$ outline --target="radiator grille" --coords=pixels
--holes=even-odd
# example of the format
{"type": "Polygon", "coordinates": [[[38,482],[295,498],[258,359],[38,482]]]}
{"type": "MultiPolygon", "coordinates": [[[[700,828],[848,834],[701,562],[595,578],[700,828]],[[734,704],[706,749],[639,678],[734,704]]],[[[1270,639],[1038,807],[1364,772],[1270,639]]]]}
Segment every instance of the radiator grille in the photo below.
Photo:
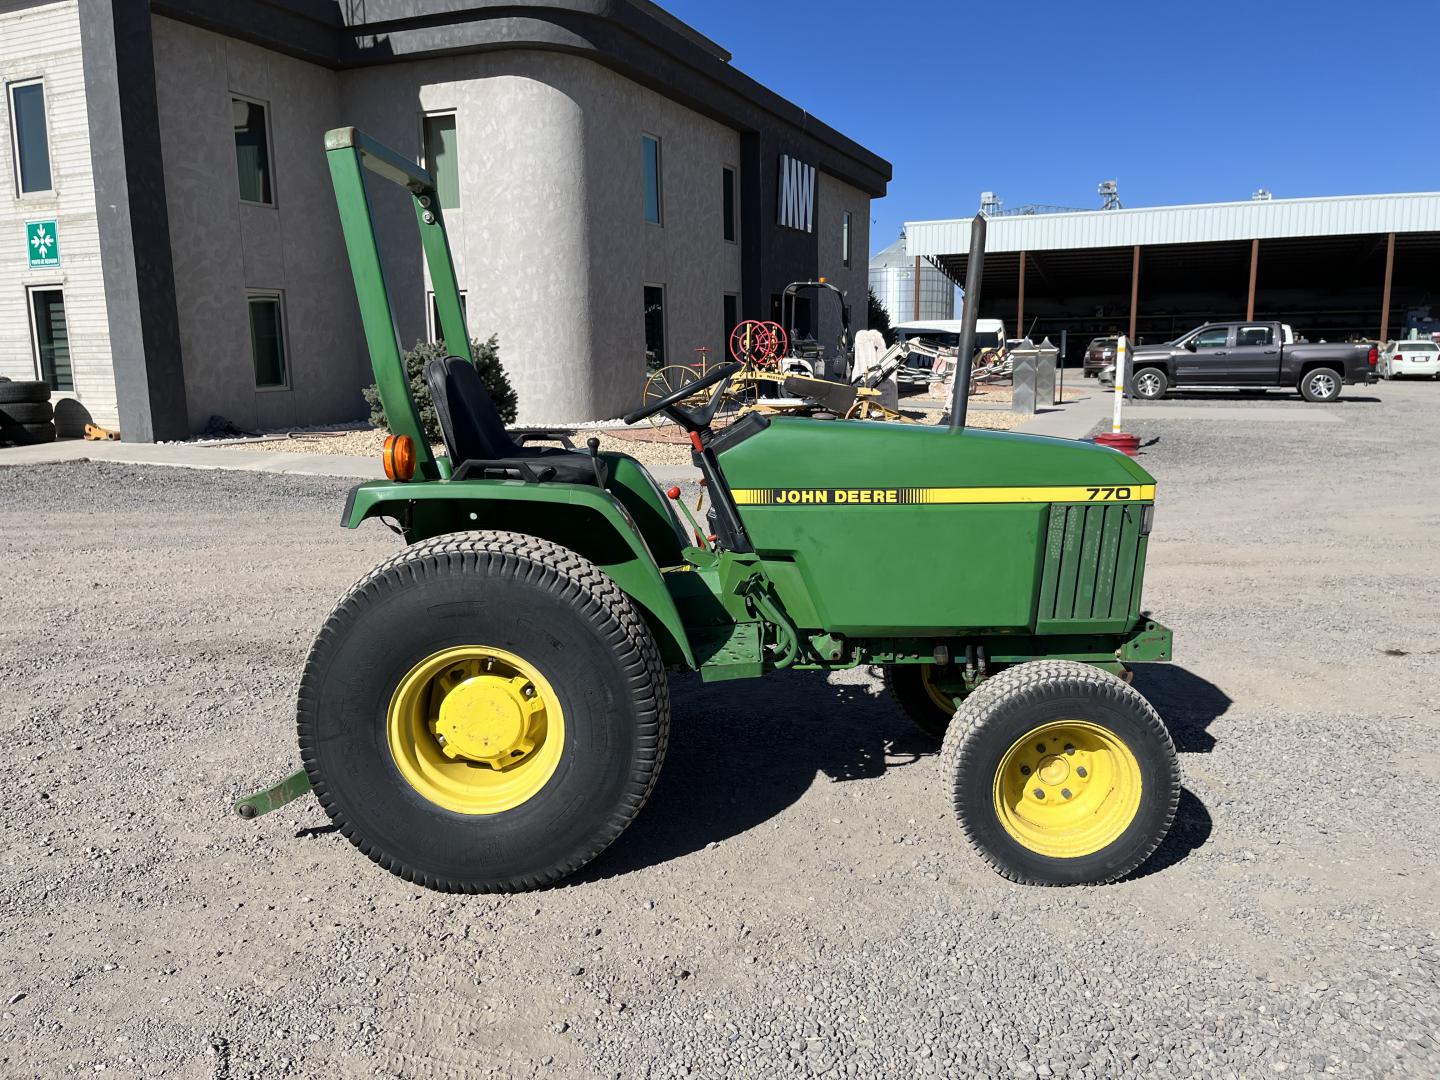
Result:
{"type": "Polygon", "coordinates": [[[1051,505],[1037,617],[1037,629],[1048,623],[1081,623],[1098,630],[1108,623],[1128,625],[1138,616],[1143,574],[1145,539],[1141,534],[1142,504],[1055,504],[1051,505]]]}

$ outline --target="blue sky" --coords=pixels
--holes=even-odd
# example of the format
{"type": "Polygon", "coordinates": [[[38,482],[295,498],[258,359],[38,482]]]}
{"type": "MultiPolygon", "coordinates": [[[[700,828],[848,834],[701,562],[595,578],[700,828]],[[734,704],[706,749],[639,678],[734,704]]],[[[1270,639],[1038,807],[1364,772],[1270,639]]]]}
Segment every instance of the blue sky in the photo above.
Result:
{"type": "Polygon", "coordinates": [[[832,0],[826,3],[742,0],[660,0],[663,6],[733,52],[732,64],[892,162],[895,176],[888,198],[872,203],[872,252],[891,242],[903,221],[962,216],[975,210],[982,190],[997,191],[1007,207],[1030,203],[1098,208],[1097,182],[1117,178],[1125,206],[1246,199],[1261,186],[1278,198],[1440,189],[1440,2],[1290,3],[1152,0],[1148,3],[990,3],[832,0]]]}

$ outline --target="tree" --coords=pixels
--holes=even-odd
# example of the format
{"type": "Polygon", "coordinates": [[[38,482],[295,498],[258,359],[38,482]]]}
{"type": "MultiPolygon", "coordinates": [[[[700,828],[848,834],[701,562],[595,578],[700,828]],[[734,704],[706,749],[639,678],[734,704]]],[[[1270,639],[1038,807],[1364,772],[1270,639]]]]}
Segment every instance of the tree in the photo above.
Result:
{"type": "Polygon", "coordinates": [[[871,288],[868,292],[868,325],[870,329],[880,331],[884,337],[887,346],[894,344],[894,333],[891,323],[889,313],[871,288]]]}

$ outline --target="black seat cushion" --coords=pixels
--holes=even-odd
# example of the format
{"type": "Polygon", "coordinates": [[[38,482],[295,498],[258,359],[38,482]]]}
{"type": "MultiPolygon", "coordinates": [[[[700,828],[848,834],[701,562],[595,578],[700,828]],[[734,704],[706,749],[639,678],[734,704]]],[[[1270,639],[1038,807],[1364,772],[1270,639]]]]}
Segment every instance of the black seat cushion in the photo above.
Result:
{"type": "Polygon", "coordinates": [[[451,356],[428,361],[425,374],[447,449],[455,469],[455,479],[518,479],[534,482],[558,482],[604,486],[609,474],[605,463],[580,452],[556,447],[532,447],[516,442],[507,431],[476,368],[463,358],[451,356]]]}

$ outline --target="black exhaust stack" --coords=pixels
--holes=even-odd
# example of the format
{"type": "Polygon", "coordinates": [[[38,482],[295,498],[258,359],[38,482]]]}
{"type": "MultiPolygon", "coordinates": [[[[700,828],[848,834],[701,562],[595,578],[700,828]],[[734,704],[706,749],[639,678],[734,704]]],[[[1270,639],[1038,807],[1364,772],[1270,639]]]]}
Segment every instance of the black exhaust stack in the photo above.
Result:
{"type": "Polygon", "coordinates": [[[950,412],[950,431],[955,432],[964,428],[967,414],[976,325],[983,270],[983,264],[986,241],[986,218],[978,211],[971,223],[970,248],[964,289],[962,325],[957,369],[950,412]]]}

